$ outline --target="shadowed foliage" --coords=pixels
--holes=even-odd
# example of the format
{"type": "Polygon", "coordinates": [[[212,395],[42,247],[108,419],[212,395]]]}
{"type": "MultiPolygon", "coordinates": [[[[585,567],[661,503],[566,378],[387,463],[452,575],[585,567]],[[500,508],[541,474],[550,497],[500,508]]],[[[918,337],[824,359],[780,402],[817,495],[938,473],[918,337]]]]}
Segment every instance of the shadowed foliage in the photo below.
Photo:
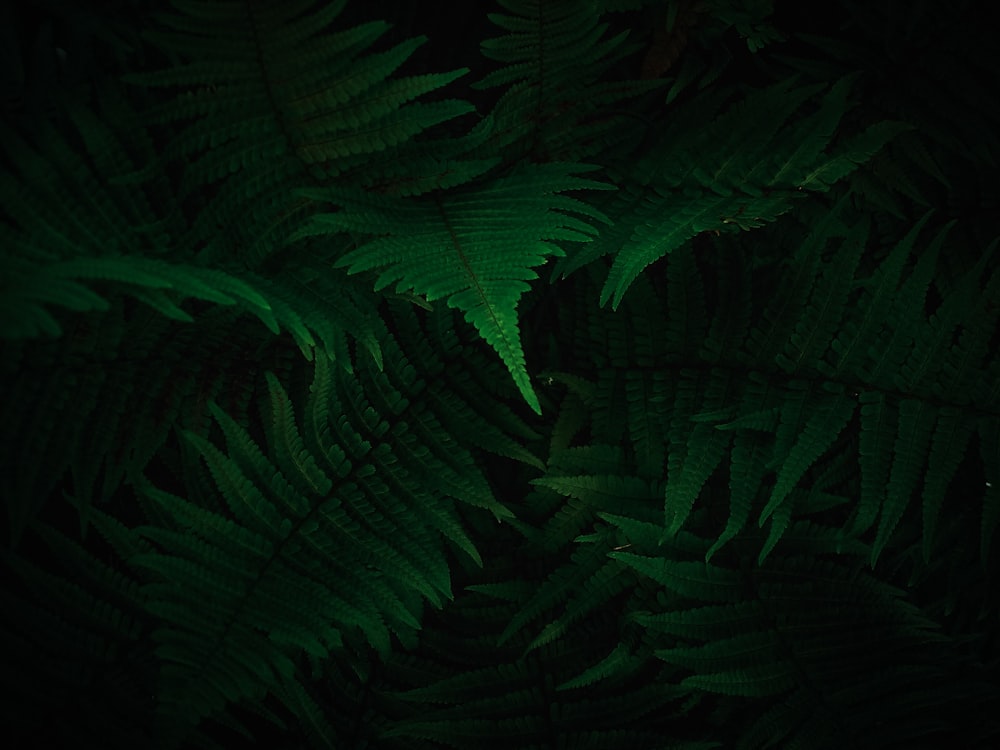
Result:
{"type": "Polygon", "coordinates": [[[162,748],[672,748],[990,748],[1000,739],[996,583],[1000,505],[1000,259],[996,226],[1000,75],[975,3],[828,2],[821,14],[772,0],[502,0],[443,4],[441,13],[407,2],[175,0],[167,4],[90,1],[3,10],[0,304],[2,420],[4,720],[43,743],[162,748]]]}

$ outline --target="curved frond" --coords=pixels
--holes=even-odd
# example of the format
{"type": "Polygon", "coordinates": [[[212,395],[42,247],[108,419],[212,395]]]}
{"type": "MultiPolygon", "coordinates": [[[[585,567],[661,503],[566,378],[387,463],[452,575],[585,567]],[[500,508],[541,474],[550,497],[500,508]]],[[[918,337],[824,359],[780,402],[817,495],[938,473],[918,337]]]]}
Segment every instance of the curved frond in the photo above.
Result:
{"type": "Polygon", "coordinates": [[[353,274],[374,269],[381,271],[375,282],[376,292],[395,282],[397,292],[412,291],[430,302],[443,298],[450,307],[457,308],[498,353],[528,404],[539,414],[540,407],[526,371],[516,309],[519,298],[529,287],[527,282],[538,277],[533,268],[545,263],[549,256],[563,254],[553,240],[588,241],[596,230],[588,223],[565,212],[581,213],[592,219],[607,219],[579,200],[558,194],[573,189],[610,189],[609,185],[573,176],[592,167],[570,164],[551,164],[525,168],[479,187],[440,197],[405,203],[373,195],[362,201],[341,190],[305,191],[305,195],[344,206],[338,213],[316,215],[301,235],[340,230],[380,235],[340,257],[335,264],[353,274]]]}

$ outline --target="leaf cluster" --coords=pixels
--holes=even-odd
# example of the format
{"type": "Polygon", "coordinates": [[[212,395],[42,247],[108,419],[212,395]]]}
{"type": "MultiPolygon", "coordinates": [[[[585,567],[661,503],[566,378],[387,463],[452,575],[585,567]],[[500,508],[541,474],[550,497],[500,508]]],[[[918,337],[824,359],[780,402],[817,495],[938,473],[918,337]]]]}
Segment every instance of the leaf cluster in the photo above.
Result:
{"type": "Polygon", "coordinates": [[[112,747],[543,748],[990,748],[997,742],[996,535],[1000,512],[1000,271],[994,215],[1000,73],[972,5],[830,3],[821,25],[768,0],[500,0],[431,19],[415,5],[326,2],[172,0],[169,9],[122,1],[113,10],[51,3],[34,15],[14,14],[36,45],[3,73],[21,88],[0,122],[0,383],[3,389],[3,683],[8,724],[56,746],[93,737],[112,747]]]}

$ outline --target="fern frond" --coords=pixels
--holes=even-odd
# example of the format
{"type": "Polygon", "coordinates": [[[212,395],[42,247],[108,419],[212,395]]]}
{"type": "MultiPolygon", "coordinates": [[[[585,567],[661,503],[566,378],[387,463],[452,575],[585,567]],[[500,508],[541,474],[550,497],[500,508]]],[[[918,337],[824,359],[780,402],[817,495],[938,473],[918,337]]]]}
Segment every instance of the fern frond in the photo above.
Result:
{"type": "Polygon", "coordinates": [[[886,259],[877,267],[872,275],[856,282],[862,289],[861,307],[866,311],[860,319],[846,318],[842,329],[831,343],[831,348],[835,354],[836,363],[833,371],[843,371],[853,377],[860,378],[867,368],[863,369],[862,364],[868,355],[868,343],[883,324],[889,314],[904,267],[913,249],[915,241],[931,217],[929,211],[896,243],[886,259]]]}
{"type": "MultiPolygon", "coordinates": [[[[663,680],[658,666],[646,660],[629,675],[621,674],[574,687],[567,683],[579,675],[579,662],[596,663],[606,656],[615,632],[605,611],[596,610],[587,621],[572,626],[584,640],[560,638],[522,655],[529,633],[516,636],[506,646],[496,647],[497,636],[517,609],[517,601],[497,603],[475,590],[457,596],[451,607],[452,623],[462,623],[460,630],[445,629],[445,623],[430,623],[423,635],[421,655],[402,655],[386,669],[386,680],[396,684],[392,699],[405,702],[408,711],[382,735],[386,739],[399,738],[411,745],[425,740],[448,747],[527,748],[563,741],[575,747],[622,748],[633,746],[688,747],[670,722],[679,712],[680,691],[663,680]]],[[[492,573],[500,576],[516,558],[505,554],[492,573]]]]}
{"type": "Polygon", "coordinates": [[[704,375],[695,371],[681,372],[675,388],[675,396],[670,425],[670,449],[667,464],[667,481],[664,494],[665,535],[676,534],[685,523],[702,488],[721,461],[730,443],[730,435],[705,422],[692,425],[695,411],[714,410],[727,403],[731,397],[732,383],[728,372],[713,369],[709,374],[706,385],[701,386],[705,381],[704,375]],[[697,450],[691,450],[696,446],[702,446],[697,450]]]}
{"type": "MultiPolygon", "coordinates": [[[[468,460],[467,454],[454,451],[451,444],[458,444],[465,450],[500,457],[540,469],[544,467],[542,460],[525,443],[539,439],[539,434],[511,408],[509,399],[487,386],[504,380],[503,364],[474,346],[477,336],[471,325],[460,331],[453,311],[436,308],[425,322],[418,321],[412,306],[396,304],[391,320],[399,332],[397,344],[408,363],[400,366],[400,377],[417,389],[427,388],[427,401],[437,421],[448,433],[449,437],[436,451],[448,461],[468,460]]],[[[481,492],[485,480],[477,479],[475,483],[479,497],[486,501],[473,503],[490,509],[498,520],[511,517],[510,511],[493,499],[490,492],[481,492]]]]}
{"type": "MultiPolygon", "coordinates": [[[[384,177],[372,168],[372,158],[393,151],[415,169],[421,162],[411,160],[408,143],[423,131],[471,111],[472,106],[461,101],[417,102],[412,101],[449,83],[467,71],[394,78],[394,73],[426,39],[408,39],[381,53],[368,50],[390,28],[385,22],[373,22],[335,32],[329,28],[343,10],[345,2],[245,5],[177,2],[173,14],[160,14],[160,27],[146,32],[146,38],[181,61],[172,67],[125,77],[132,84],[169,90],[169,99],[148,115],[151,123],[185,124],[167,146],[164,159],[184,163],[182,198],[212,186],[216,192],[201,212],[187,240],[191,245],[206,245],[205,253],[213,257],[237,257],[253,267],[286,248],[290,237],[309,220],[316,206],[294,193],[297,188],[327,183],[333,178],[366,168],[365,181],[349,180],[358,188],[372,187],[384,177]]],[[[445,173],[448,164],[425,160],[423,165],[445,173]]]]}
{"type": "MultiPolygon", "coordinates": [[[[832,393],[818,394],[818,398],[806,398],[801,401],[802,410],[788,409],[783,411],[781,423],[778,428],[775,455],[783,457],[777,472],[774,489],[767,504],[761,512],[759,520],[762,524],[790,493],[808,469],[835,440],[853,416],[856,408],[855,401],[832,387],[832,393]],[[793,424],[785,420],[791,416],[793,424]],[[812,414],[805,420],[805,413],[812,414]]],[[[802,385],[793,381],[790,388],[799,391],[802,385]]]]}
{"type": "Polygon", "coordinates": [[[595,5],[564,0],[543,3],[538,0],[501,0],[501,5],[508,13],[490,13],[487,18],[506,34],[482,41],[482,54],[502,65],[472,84],[475,89],[507,88],[482,124],[493,150],[519,158],[531,153],[550,161],[585,161],[623,141],[622,130],[632,126],[628,119],[619,116],[624,103],[662,87],[661,81],[609,80],[611,70],[639,46],[627,41],[628,30],[606,37],[608,23],[601,23],[595,5]]]}
{"type": "Polygon", "coordinates": [[[741,588],[740,578],[733,572],[708,563],[701,562],[672,560],[664,558],[653,558],[628,552],[621,551],[609,553],[617,560],[682,596],[696,596],[704,600],[725,602],[738,600],[741,588]]]}
{"type": "Polygon", "coordinates": [[[817,117],[782,128],[782,124],[816,91],[810,87],[790,88],[788,81],[753,93],[726,112],[690,144],[669,143],[655,169],[635,174],[641,188],[632,188],[635,208],[629,223],[633,233],[625,246],[615,249],[616,255],[599,301],[603,306],[609,299],[616,310],[629,286],[643,269],[701,232],[760,227],[791,209],[793,201],[802,197],[802,190],[827,190],[900,130],[890,125],[868,136],[862,145],[852,146],[842,155],[824,153],[833,129],[845,110],[846,81],[834,86],[824,99],[817,117]],[[709,163],[698,156],[703,153],[713,154],[709,163]]]}
{"type": "Polygon", "coordinates": [[[563,213],[569,210],[600,221],[607,218],[580,201],[558,193],[575,189],[611,189],[608,185],[572,175],[593,168],[574,164],[549,164],[523,168],[508,176],[497,178],[485,185],[446,196],[405,203],[370,196],[363,202],[342,190],[307,190],[301,194],[320,200],[329,200],[343,207],[338,213],[317,215],[297,236],[335,231],[357,231],[381,235],[337,259],[335,267],[346,267],[351,274],[380,268],[374,289],[378,291],[396,281],[396,292],[411,290],[432,302],[440,298],[461,311],[500,356],[525,400],[537,414],[541,409],[527,374],[516,312],[519,297],[538,274],[531,269],[546,262],[546,257],[564,253],[552,240],[588,241],[595,230],[589,223],[563,213]]]}
{"type": "Polygon", "coordinates": [[[224,382],[239,384],[257,373],[245,364],[248,348],[261,346],[261,333],[236,328],[240,312],[255,316],[271,334],[289,333],[307,360],[318,346],[331,358],[348,365],[347,346],[350,328],[378,358],[373,303],[343,277],[311,277],[299,268],[275,277],[228,265],[206,266],[176,239],[180,234],[175,195],[163,195],[163,175],[141,176],[136,165],[153,156],[153,145],[122,96],[102,90],[97,110],[76,103],[68,109],[73,129],[41,128],[31,141],[13,134],[6,145],[17,150],[12,174],[0,173],[0,187],[8,220],[2,231],[9,244],[0,262],[0,332],[12,356],[4,365],[24,372],[5,381],[5,389],[53,411],[34,416],[32,453],[40,467],[47,464],[52,481],[26,473],[7,482],[12,535],[16,537],[70,465],[83,518],[91,501],[109,498],[126,474],[142,470],[166,439],[172,421],[186,413],[186,427],[201,428],[207,415],[203,402],[184,412],[203,393],[210,393],[224,382]],[[212,351],[213,368],[199,368],[195,350],[212,351]],[[138,302],[166,319],[157,323],[133,303],[138,302]],[[59,399],[68,398],[73,390],[73,418],[59,399]],[[193,324],[194,332],[169,327],[174,321],[193,324]],[[70,431],[52,429],[55,418],[73,426],[70,431]],[[13,353],[15,342],[30,362],[13,353]],[[116,117],[125,133],[109,127],[116,117]],[[51,371],[42,379],[37,374],[46,367],[51,371]],[[103,488],[94,488],[103,471],[103,488]],[[73,137],[85,144],[81,153],[73,137]]]}
{"type": "MultiPolygon", "coordinates": [[[[770,555],[766,564],[740,571],[667,558],[677,553],[669,550],[652,557],[617,551],[611,555],[663,585],[672,593],[659,600],[660,611],[638,610],[630,618],[646,629],[657,657],[693,674],[681,678],[681,686],[722,697],[752,699],[757,706],[774,708],[749,717],[743,736],[749,747],[766,747],[772,738],[792,734],[813,747],[829,747],[865,735],[883,720],[906,722],[905,716],[922,704],[923,679],[936,675],[945,681],[946,702],[955,707],[968,698],[960,676],[938,673],[936,650],[958,645],[939,632],[939,626],[904,598],[903,592],[858,572],[858,567],[838,562],[821,563],[809,557],[770,555]],[[875,655],[885,674],[884,682],[858,681],[854,671],[870,668],[845,656],[854,647],[875,655]],[[815,604],[802,610],[793,602],[802,595],[815,604]],[[887,704],[877,711],[864,710],[876,699],[887,704]]],[[[814,529],[831,544],[836,534],[830,529],[814,529]]],[[[926,723],[913,736],[936,731],[926,723]]]]}
{"type": "Polygon", "coordinates": [[[592,748],[875,750],[940,746],[993,747],[1000,735],[995,534],[1000,521],[1000,277],[991,168],[1000,153],[1000,107],[988,94],[1000,84],[988,32],[966,0],[913,6],[845,0],[820,11],[837,40],[796,33],[801,13],[763,0],[502,0],[492,15],[467,2],[453,16],[395,2],[375,9],[334,2],[178,0],[148,17],[133,49],[100,47],[101,36],[52,6],[0,26],[18,61],[7,81],[54,108],[30,113],[18,103],[0,127],[0,388],[4,395],[0,480],[10,541],[0,552],[4,687],[13,731],[25,730],[43,747],[98,737],[108,748],[377,747],[389,750],[592,748]],[[87,58],[69,28],[95,43],[87,58]],[[779,27],[793,43],[770,46],[779,27]]]}

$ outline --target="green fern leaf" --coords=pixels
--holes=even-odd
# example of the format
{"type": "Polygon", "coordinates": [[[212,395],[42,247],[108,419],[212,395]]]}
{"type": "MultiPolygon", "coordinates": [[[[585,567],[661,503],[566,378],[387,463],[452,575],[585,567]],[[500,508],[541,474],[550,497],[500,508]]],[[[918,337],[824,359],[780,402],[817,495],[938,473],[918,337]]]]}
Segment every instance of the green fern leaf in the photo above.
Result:
{"type": "Polygon", "coordinates": [[[272,413],[275,426],[273,437],[277,459],[280,465],[289,469],[288,475],[294,483],[298,484],[300,491],[325,496],[330,492],[333,482],[322,470],[306,447],[296,425],[291,403],[288,396],[273,373],[266,373],[267,381],[271,398],[272,413]]]}
{"type": "Polygon", "coordinates": [[[299,721],[313,746],[330,750],[335,750],[338,746],[336,733],[330,724],[321,707],[296,679],[286,679],[280,687],[274,691],[277,696],[299,721]]]}
{"type": "Polygon", "coordinates": [[[940,511],[945,499],[947,486],[953,477],[964,455],[977,425],[956,409],[951,407],[942,407],[939,411],[932,438],[922,496],[922,520],[923,524],[922,549],[925,561],[930,561],[933,541],[940,511]]]}
{"type": "Polygon", "coordinates": [[[642,656],[635,654],[633,649],[625,644],[617,644],[605,658],[593,665],[577,676],[556,686],[556,690],[569,690],[584,687],[600,680],[613,676],[617,677],[634,671],[641,666],[644,660],[642,656]]]}
{"type": "Polygon", "coordinates": [[[738,434],[734,437],[731,455],[729,488],[730,492],[730,508],[726,526],[706,552],[705,561],[710,562],[711,558],[726,544],[743,530],[749,518],[751,508],[757,496],[767,469],[766,465],[770,456],[770,450],[758,440],[745,434],[738,434]]]}
{"type": "Polygon", "coordinates": [[[618,116],[623,102],[662,87],[662,81],[617,80],[615,66],[639,45],[627,41],[627,31],[607,36],[608,23],[601,23],[595,5],[566,0],[541,3],[531,0],[500,0],[507,13],[488,13],[489,20],[506,34],[481,42],[482,54],[502,65],[473,84],[474,89],[507,88],[483,124],[489,127],[489,142],[496,150],[519,157],[526,152],[544,155],[545,161],[570,161],[585,160],[611,143],[621,142],[623,133],[631,126],[630,118],[618,116]]]}
{"type": "Polygon", "coordinates": [[[768,556],[779,542],[791,524],[794,500],[786,500],[769,515],[770,525],[769,533],[762,546],[757,558],[757,565],[763,565],[768,556]]]}
{"type": "Polygon", "coordinates": [[[861,221],[854,226],[834,256],[834,261],[824,268],[813,289],[784,351],[775,357],[775,361],[786,373],[795,374],[805,363],[822,362],[831,341],[843,327],[843,319],[851,316],[845,315],[852,281],[863,251],[868,234],[867,222],[861,221]]]}
{"type": "Polygon", "coordinates": [[[886,499],[883,505],[875,540],[872,549],[871,564],[874,566],[905,510],[917,485],[936,421],[938,410],[928,403],[905,398],[898,406],[898,423],[896,437],[892,452],[894,457],[886,491],[886,499]]]}
{"type": "Polygon", "coordinates": [[[660,612],[638,611],[632,613],[631,618],[643,626],[646,630],[698,641],[730,638],[755,629],[760,620],[765,614],[762,603],[756,599],[730,604],[703,606],[690,609],[672,609],[660,612]]]}
{"type": "Polygon", "coordinates": [[[195,2],[179,3],[143,36],[178,62],[167,68],[125,75],[125,82],[148,88],[171,88],[166,101],[147,112],[149,125],[174,124],[175,132],[165,147],[162,160],[183,165],[181,199],[212,186],[212,196],[200,212],[187,239],[191,245],[204,244],[206,256],[237,257],[254,267],[288,246],[292,233],[308,221],[316,206],[294,193],[295,189],[349,175],[341,182],[358,188],[394,182],[393,172],[400,159],[414,169],[427,166],[443,179],[440,161],[414,155],[414,139],[428,129],[474,110],[470,103],[456,100],[429,102],[412,101],[451,83],[468,69],[399,78],[393,75],[427,39],[423,37],[404,40],[387,50],[373,53],[367,50],[391,28],[386,22],[371,22],[347,29],[330,29],[346,5],[342,2],[236,6],[195,2]],[[385,172],[377,167],[380,160],[389,166],[385,172]]]}
{"type": "Polygon", "coordinates": [[[653,558],[626,552],[611,552],[609,555],[681,595],[711,601],[736,601],[740,597],[741,585],[739,577],[734,572],[707,563],[690,561],[680,561],[663,558],[653,558]]]}
{"type": "Polygon", "coordinates": [[[900,134],[912,130],[913,125],[897,122],[881,122],[871,126],[861,133],[847,140],[838,148],[819,167],[801,175],[799,182],[804,189],[821,190],[829,189],[838,181],[849,175],[860,166],[868,161],[887,143],[900,134]]]}
{"type": "Polygon", "coordinates": [[[916,239],[931,217],[931,213],[927,212],[909,230],[899,242],[895,243],[887,258],[875,270],[873,275],[855,283],[862,289],[863,295],[859,308],[865,312],[859,320],[848,317],[844,322],[844,326],[830,342],[830,347],[834,354],[835,364],[827,374],[845,372],[856,378],[862,378],[863,366],[867,361],[869,343],[889,314],[904,266],[912,251],[916,239]]]}
{"type": "Polygon", "coordinates": [[[809,408],[813,413],[807,420],[793,445],[787,451],[778,446],[775,454],[783,457],[770,499],[760,514],[761,525],[787,497],[808,469],[835,440],[848,424],[856,409],[855,401],[835,391],[831,395],[821,394],[819,399],[812,399],[809,408]]]}
{"type": "Polygon", "coordinates": [[[668,461],[667,481],[664,493],[665,536],[676,534],[685,523],[704,484],[721,462],[732,438],[725,432],[714,429],[713,425],[701,422],[690,425],[691,409],[699,402],[709,412],[725,404],[732,384],[728,374],[721,370],[712,370],[703,395],[699,394],[696,379],[703,377],[700,373],[682,373],[682,378],[677,387],[670,428],[670,449],[668,461]]]}
{"type": "Polygon", "coordinates": [[[687,678],[683,681],[684,685],[725,695],[758,697],[778,694],[795,685],[797,675],[793,666],[779,662],[775,664],[764,664],[750,668],[713,673],[696,675],[687,678]]]}
{"type": "Polygon", "coordinates": [[[851,530],[853,534],[864,533],[873,524],[883,503],[891,463],[893,446],[892,433],[894,422],[894,415],[887,403],[885,394],[866,392],[859,395],[861,427],[859,439],[859,461],[861,473],[861,494],[857,505],[851,530]]]}
{"type": "Polygon", "coordinates": [[[692,646],[684,646],[668,649],[660,649],[653,652],[657,657],[685,669],[706,673],[716,672],[719,667],[751,664],[757,661],[776,661],[775,644],[769,633],[757,631],[714,640],[704,645],[692,646]]]}
{"type": "Polygon", "coordinates": [[[381,268],[375,287],[376,292],[396,281],[396,293],[411,290],[431,302],[444,298],[449,307],[458,308],[501,357],[523,397],[537,414],[541,409],[529,379],[520,340],[516,308],[519,298],[537,274],[531,269],[546,262],[547,256],[564,254],[552,240],[588,241],[595,231],[591,225],[563,212],[570,211],[603,221],[607,218],[578,200],[558,194],[571,189],[613,189],[606,184],[571,176],[593,168],[585,165],[553,163],[524,167],[509,176],[497,178],[478,188],[407,203],[370,196],[363,202],[343,190],[306,190],[302,195],[344,206],[338,213],[316,215],[301,235],[333,231],[357,231],[384,235],[368,242],[338,259],[335,265],[354,273],[381,268]]]}
{"type": "Polygon", "coordinates": [[[832,128],[845,112],[847,80],[833,87],[815,117],[781,129],[782,123],[816,91],[808,86],[791,91],[788,80],[752,94],[724,114],[700,135],[701,142],[675,145],[673,159],[657,163],[658,175],[649,179],[650,187],[636,199],[644,202],[635,210],[632,238],[618,251],[599,300],[602,306],[612,299],[612,308],[616,310],[628,288],[643,269],[701,232],[725,230],[734,225],[744,229],[765,225],[792,208],[792,201],[802,197],[801,189],[826,190],[869,157],[904,127],[884,128],[870,134],[862,143],[851,146],[845,154],[827,155],[822,151],[832,136],[832,128]],[[705,164],[702,154],[712,154],[711,161],[705,164]],[[685,154],[685,145],[693,150],[685,154]]]}

